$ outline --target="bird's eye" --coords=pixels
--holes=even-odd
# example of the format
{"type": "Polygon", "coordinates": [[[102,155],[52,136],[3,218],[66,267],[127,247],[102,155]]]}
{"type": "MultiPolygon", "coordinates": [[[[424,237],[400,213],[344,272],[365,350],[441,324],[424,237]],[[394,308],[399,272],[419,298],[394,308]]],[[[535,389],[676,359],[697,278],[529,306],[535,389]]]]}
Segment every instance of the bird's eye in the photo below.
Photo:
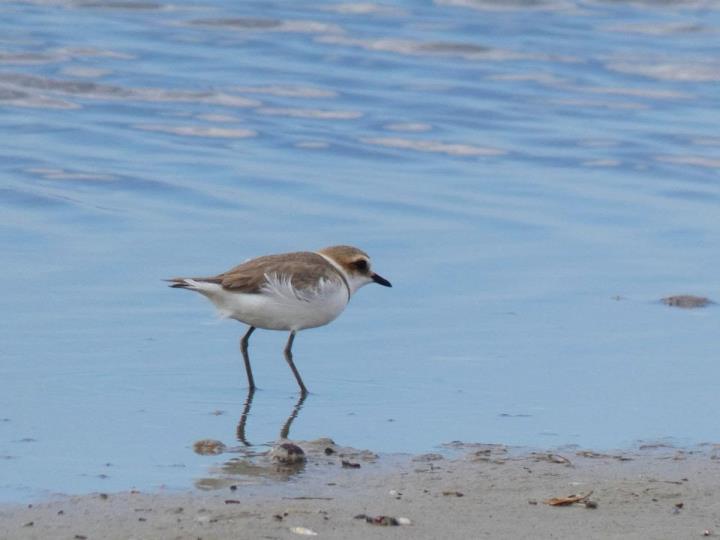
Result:
{"type": "Polygon", "coordinates": [[[355,261],[352,263],[355,269],[359,270],[360,271],[365,271],[368,269],[368,265],[367,261],[363,259],[358,259],[360,260],[355,261]]]}

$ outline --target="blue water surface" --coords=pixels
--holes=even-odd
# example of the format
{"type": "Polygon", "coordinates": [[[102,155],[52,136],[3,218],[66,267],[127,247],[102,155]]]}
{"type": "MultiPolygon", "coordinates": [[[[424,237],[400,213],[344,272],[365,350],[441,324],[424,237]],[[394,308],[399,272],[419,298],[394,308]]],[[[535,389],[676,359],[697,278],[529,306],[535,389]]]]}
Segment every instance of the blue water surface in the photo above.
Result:
{"type": "MultiPolygon", "coordinates": [[[[187,487],[226,457],[196,456],[192,442],[209,437],[238,446],[236,428],[248,394],[237,343],[244,326],[217,318],[203,297],[165,287],[166,276],[216,274],[252,256],[344,243],[362,247],[394,288],[367,286],[354,297],[346,313],[330,326],[301,333],[294,344],[296,362],[311,392],[292,425],[291,438],[331,437],[339,443],[384,452],[424,452],[454,439],[542,447],[575,444],[596,449],[627,447],[642,439],[668,439],[684,445],[718,441],[719,308],[684,310],[661,305],[661,297],[687,292],[720,300],[720,38],[720,9],[710,1],[445,0],[389,3],[295,2],[8,0],[0,2],[0,321],[0,501],[11,501],[55,493],[187,487]]],[[[299,396],[283,357],[285,333],[257,331],[250,344],[258,386],[246,424],[248,441],[262,449],[276,438],[299,396]]]]}

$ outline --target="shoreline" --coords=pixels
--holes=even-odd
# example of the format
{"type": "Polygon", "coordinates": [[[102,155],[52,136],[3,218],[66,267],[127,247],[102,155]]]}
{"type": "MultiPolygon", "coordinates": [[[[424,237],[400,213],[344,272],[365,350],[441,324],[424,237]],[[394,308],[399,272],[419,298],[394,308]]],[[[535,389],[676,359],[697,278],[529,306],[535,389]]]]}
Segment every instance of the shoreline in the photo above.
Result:
{"type": "Polygon", "coordinates": [[[295,467],[281,464],[270,453],[233,457],[213,473],[214,482],[198,480],[194,490],[183,492],[128,492],[62,496],[30,505],[0,504],[0,537],[11,539],[58,538],[154,538],[211,539],[234,538],[296,538],[304,536],[357,539],[397,537],[417,539],[458,538],[692,538],[720,536],[720,447],[711,444],[685,450],[661,445],[646,445],[636,450],[607,454],[584,450],[520,451],[500,445],[452,443],[446,447],[455,455],[435,453],[410,456],[378,456],[370,452],[339,447],[327,439],[294,442],[304,449],[307,459],[299,476],[295,467]],[[549,500],[575,495],[580,501],[566,506],[551,506],[549,500]]]}

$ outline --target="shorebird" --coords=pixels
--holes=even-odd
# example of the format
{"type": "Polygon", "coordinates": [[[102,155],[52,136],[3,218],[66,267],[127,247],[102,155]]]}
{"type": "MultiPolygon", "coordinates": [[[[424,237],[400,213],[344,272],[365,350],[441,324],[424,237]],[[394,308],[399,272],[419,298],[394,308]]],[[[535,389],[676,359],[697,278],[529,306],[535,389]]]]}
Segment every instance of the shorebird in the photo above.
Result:
{"type": "Polygon", "coordinates": [[[298,384],[302,395],[306,395],[308,391],[293,361],[292,347],[296,334],[301,330],[322,326],[331,322],[343,312],[353,294],[361,287],[372,282],[388,287],[392,286],[389,281],[372,271],[370,257],[363,251],[355,247],[340,245],[325,248],[315,252],[304,251],[263,256],[249,260],[223,273],[210,277],[172,278],[170,287],[195,291],[207,297],[216,307],[221,317],[235,319],[250,326],[239,343],[251,392],[256,388],[248,354],[248,342],[255,328],[290,331],[284,351],[285,358],[298,384]]]}

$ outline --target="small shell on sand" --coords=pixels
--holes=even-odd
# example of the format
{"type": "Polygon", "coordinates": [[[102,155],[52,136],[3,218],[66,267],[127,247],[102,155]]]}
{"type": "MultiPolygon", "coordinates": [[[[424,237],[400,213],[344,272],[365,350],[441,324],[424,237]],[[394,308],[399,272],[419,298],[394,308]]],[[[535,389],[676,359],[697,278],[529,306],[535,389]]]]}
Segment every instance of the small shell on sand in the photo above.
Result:
{"type": "Polygon", "coordinates": [[[300,527],[298,526],[296,527],[292,527],[289,529],[292,533],[300,535],[309,536],[316,536],[319,534],[318,533],[310,529],[304,527],[300,527]]]}

